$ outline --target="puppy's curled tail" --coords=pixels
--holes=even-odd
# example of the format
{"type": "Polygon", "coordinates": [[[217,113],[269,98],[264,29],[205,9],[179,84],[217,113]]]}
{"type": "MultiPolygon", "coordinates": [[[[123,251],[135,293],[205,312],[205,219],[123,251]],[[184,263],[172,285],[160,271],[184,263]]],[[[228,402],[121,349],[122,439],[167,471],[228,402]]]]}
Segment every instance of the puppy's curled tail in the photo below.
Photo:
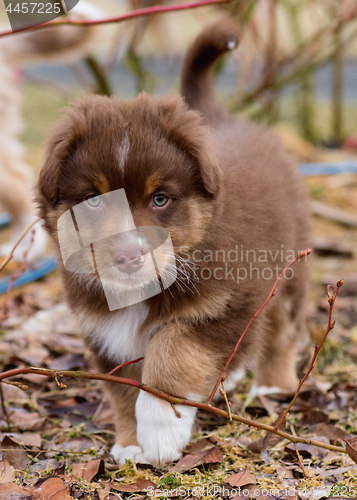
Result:
{"type": "Polygon", "coordinates": [[[216,102],[213,89],[213,80],[212,71],[214,63],[224,54],[236,48],[238,44],[239,36],[238,26],[231,20],[226,18],[217,21],[212,25],[207,26],[199,35],[188,50],[184,60],[181,75],[181,93],[190,107],[199,111],[205,116],[207,122],[213,124],[228,118],[228,113],[220,104],[216,102]]]}

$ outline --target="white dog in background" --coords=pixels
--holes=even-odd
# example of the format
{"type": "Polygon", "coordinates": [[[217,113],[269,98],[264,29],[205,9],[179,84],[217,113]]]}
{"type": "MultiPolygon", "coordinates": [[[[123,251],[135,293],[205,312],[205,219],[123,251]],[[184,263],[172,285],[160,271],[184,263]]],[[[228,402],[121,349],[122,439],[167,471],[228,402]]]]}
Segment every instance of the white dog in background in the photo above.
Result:
{"type": "MultiPolygon", "coordinates": [[[[18,68],[27,65],[41,62],[59,60],[67,62],[83,57],[91,51],[98,29],[94,27],[82,27],[62,26],[41,31],[28,32],[12,35],[0,39],[0,207],[11,215],[13,232],[10,242],[0,245],[0,257],[6,257],[24,229],[29,224],[35,219],[35,207],[32,201],[33,195],[32,191],[35,181],[32,170],[24,158],[24,148],[21,143],[18,136],[22,129],[23,123],[21,112],[21,84],[18,68]]],[[[41,226],[38,222],[35,227],[35,238],[28,254],[28,261],[33,261],[43,254],[46,248],[46,237],[41,226]]],[[[102,16],[103,12],[81,1],[80,9],[76,8],[72,14],[73,18],[98,18],[102,16]]],[[[22,261],[24,252],[29,248],[31,233],[28,233],[14,253],[14,258],[18,261],[22,261]]]]}

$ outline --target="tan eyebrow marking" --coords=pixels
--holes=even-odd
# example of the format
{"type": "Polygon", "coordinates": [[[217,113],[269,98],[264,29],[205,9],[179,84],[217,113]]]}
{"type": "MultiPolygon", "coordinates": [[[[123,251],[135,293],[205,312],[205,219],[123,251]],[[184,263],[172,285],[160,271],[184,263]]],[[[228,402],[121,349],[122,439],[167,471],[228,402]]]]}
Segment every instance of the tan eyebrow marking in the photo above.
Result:
{"type": "Polygon", "coordinates": [[[161,185],[161,181],[159,177],[157,175],[153,174],[146,179],[145,186],[145,193],[148,197],[149,196],[154,193],[155,190],[161,185]]]}
{"type": "Polygon", "coordinates": [[[102,194],[106,193],[110,191],[109,181],[108,180],[105,176],[104,174],[100,174],[95,180],[94,182],[94,186],[98,189],[98,191],[102,194]]]}

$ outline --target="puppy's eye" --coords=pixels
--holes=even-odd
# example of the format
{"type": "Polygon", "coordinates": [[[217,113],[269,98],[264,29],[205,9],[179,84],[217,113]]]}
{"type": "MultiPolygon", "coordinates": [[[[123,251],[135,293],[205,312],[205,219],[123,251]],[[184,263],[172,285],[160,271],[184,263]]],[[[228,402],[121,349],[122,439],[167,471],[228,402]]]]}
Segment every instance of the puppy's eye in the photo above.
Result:
{"type": "Polygon", "coordinates": [[[99,207],[102,203],[102,201],[100,197],[99,196],[95,196],[93,197],[88,199],[87,202],[91,207],[95,208],[99,207]]]}
{"type": "Polygon", "coordinates": [[[168,203],[169,199],[168,197],[163,194],[158,194],[153,197],[153,205],[160,208],[164,206],[168,203]]]}

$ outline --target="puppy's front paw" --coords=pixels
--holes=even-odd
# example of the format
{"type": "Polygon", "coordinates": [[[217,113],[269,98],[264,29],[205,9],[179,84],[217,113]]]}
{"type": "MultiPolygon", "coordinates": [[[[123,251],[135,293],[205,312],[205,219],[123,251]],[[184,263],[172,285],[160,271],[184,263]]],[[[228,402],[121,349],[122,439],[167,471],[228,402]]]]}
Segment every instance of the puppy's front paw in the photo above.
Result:
{"type": "Polygon", "coordinates": [[[133,462],[147,463],[144,458],[142,451],[140,447],[135,445],[124,447],[116,443],[112,448],[110,452],[113,457],[120,465],[124,465],[126,460],[130,460],[133,462]]]}
{"type": "Polygon", "coordinates": [[[182,405],[175,405],[176,411],[180,413],[180,418],[178,418],[170,404],[151,395],[142,391],[139,395],[136,404],[137,434],[138,441],[143,450],[144,458],[150,463],[158,467],[162,466],[165,464],[179,459],[183,450],[189,442],[191,437],[191,431],[196,412],[195,408],[182,405]]]}

